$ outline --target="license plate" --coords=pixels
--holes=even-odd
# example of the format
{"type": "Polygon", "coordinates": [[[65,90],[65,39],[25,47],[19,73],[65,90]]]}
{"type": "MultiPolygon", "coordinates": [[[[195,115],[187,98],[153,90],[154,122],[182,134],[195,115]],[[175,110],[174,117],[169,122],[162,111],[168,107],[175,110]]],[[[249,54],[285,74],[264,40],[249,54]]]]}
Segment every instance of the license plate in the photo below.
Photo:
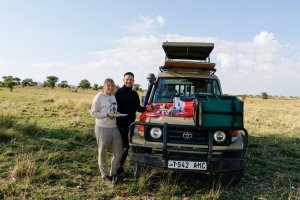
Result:
{"type": "Polygon", "coordinates": [[[186,161],[181,161],[169,160],[168,163],[168,168],[180,169],[184,169],[201,170],[206,170],[207,168],[207,164],[206,162],[202,162],[186,161]]]}

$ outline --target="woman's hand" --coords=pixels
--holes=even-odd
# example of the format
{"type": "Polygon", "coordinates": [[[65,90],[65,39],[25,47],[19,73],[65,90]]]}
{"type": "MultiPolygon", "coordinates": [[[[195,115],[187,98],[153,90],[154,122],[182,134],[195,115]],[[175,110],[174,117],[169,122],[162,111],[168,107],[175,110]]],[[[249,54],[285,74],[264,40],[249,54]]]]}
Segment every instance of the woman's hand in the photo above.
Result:
{"type": "Polygon", "coordinates": [[[108,117],[111,119],[114,119],[115,117],[114,113],[108,113],[108,117]]]}

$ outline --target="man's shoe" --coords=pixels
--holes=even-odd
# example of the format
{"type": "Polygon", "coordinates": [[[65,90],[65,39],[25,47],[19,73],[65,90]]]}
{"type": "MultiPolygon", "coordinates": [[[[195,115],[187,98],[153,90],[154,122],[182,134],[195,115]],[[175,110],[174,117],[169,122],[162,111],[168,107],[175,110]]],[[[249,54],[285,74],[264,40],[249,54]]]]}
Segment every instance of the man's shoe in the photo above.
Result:
{"type": "Polygon", "coordinates": [[[113,185],[117,184],[119,181],[119,176],[120,175],[116,174],[112,176],[112,181],[111,181],[113,185]]]}
{"type": "Polygon", "coordinates": [[[105,183],[112,183],[112,177],[110,176],[104,176],[103,178],[102,176],[102,181],[105,183]]]}
{"type": "Polygon", "coordinates": [[[117,171],[117,175],[119,175],[119,176],[124,172],[124,168],[123,167],[119,167],[117,171]]]}

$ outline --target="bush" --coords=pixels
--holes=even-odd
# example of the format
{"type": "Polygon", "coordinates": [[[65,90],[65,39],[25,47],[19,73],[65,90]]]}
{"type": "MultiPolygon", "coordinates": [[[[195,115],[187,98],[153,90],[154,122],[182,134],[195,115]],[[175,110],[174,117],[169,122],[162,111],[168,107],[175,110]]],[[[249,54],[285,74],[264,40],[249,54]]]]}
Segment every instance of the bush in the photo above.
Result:
{"type": "Polygon", "coordinates": [[[267,98],[268,100],[268,94],[266,92],[262,92],[261,95],[262,99],[266,100],[267,98]]]}
{"type": "Polygon", "coordinates": [[[239,95],[238,97],[242,100],[244,101],[245,99],[246,101],[247,95],[239,95]]]}

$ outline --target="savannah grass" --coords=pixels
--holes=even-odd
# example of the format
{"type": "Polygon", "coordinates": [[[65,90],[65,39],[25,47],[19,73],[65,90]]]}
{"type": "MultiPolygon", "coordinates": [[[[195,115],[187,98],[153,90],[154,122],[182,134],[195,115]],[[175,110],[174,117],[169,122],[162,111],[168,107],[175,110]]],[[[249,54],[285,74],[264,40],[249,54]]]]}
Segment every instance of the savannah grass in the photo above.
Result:
{"type": "Polygon", "coordinates": [[[92,100],[98,91],[92,90],[79,90],[75,92],[69,89],[27,88],[16,88],[10,93],[8,89],[0,88],[0,199],[300,199],[300,99],[276,98],[266,99],[245,97],[244,117],[245,125],[249,133],[249,141],[248,150],[246,155],[247,163],[245,175],[241,183],[232,187],[223,186],[216,180],[213,185],[208,183],[208,177],[194,173],[181,173],[148,168],[137,181],[133,179],[132,167],[127,162],[123,180],[120,184],[113,186],[102,183],[97,163],[97,147],[94,135],[94,119],[90,117],[89,112],[92,100]]]}

